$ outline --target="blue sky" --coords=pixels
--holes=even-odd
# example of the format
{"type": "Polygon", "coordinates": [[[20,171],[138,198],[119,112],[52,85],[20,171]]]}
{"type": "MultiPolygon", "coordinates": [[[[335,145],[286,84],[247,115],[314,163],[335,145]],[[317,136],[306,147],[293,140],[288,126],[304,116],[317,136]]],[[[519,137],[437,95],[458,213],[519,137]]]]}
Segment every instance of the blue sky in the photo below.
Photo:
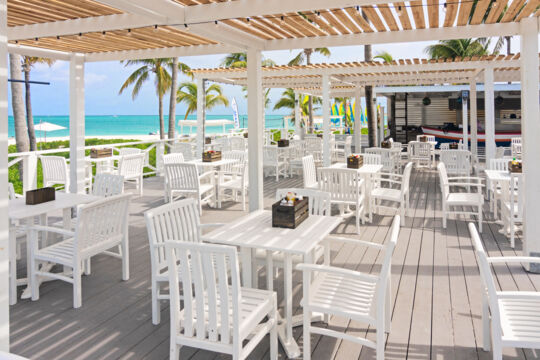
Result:
{"type": "MultiPolygon", "coordinates": [[[[134,68],[126,68],[118,62],[103,62],[101,63],[87,63],[85,71],[85,106],[87,115],[153,115],[158,113],[157,98],[151,80],[144,86],[136,99],[132,100],[130,90],[119,95],[118,90],[134,68]]],[[[37,65],[32,72],[32,80],[52,82],[50,86],[38,85],[32,85],[32,101],[34,115],[69,115],[69,62],[58,61],[50,68],[46,65],[37,65]]],[[[373,54],[383,51],[389,51],[395,59],[404,58],[425,57],[423,50],[430,42],[373,45],[373,54]]],[[[339,47],[331,48],[332,55],[329,59],[316,54],[313,58],[313,62],[336,62],[357,61],[363,59],[363,45],[353,47],[339,47]]],[[[214,67],[218,66],[225,55],[220,55],[185,57],[179,59],[193,68],[214,67]]],[[[247,103],[239,86],[223,85],[225,95],[230,99],[234,96],[238,103],[240,114],[246,114],[247,103]]],[[[286,64],[300,50],[288,51],[281,51],[265,52],[263,55],[279,64],[286,64]]],[[[271,93],[271,104],[267,110],[267,114],[283,114],[289,111],[276,112],[272,110],[273,104],[278,100],[283,89],[273,89],[271,93]]],[[[222,115],[231,114],[230,107],[217,107],[209,113],[222,115]]],[[[519,51],[519,37],[514,37],[512,44],[513,53],[519,51]]],[[[183,115],[186,107],[180,103],[177,108],[177,115],[183,115]]],[[[188,81],[186,77],[179,81],[188,81]]]]}

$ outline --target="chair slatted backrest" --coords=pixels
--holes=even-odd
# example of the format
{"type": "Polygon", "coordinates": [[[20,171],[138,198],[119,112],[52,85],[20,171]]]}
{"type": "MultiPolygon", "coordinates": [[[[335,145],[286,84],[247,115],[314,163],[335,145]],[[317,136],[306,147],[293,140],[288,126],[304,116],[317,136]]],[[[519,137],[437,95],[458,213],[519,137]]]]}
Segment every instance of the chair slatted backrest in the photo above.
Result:
{"type": "Polygon", "coordinates": [[[430,159],[431,155],[431,144],[427,142],[421,142],[418,141],[414,142],[410,142],[409,145],[409,151],[410,153],[413,158],[424,159],[430,159]]]}
{"type": "Polygon", "coordinates": [[[231,151],[223,152],[222,157],[225,160],[235,160],[235,162],[221,166],[221,171],[230,174],[238,174],[242,172],[245,166],[246,158],[246,151],[234,150],[231,151]]]}
{"type": "Polygon", "coordinates": [[[521,159],[522,153],[522,144],[520,143],[512,143],[511,146],[511,154],[513,158],[521,159]]]}
{"type": "Polygon", "coordinates": [[[379,155],[381,159],[381,163],[383,166],[383,171],[392,172],[396,167],[396,161],[401,161],[400,157],[399,160],[396,158],[396,154],[399,156],[401,155],[392,149],[376,148],[369,148],[365,150],[365,154],[372,155],[379,155]]]}
{"type": "Polygon", "coordinates": [[[218,146],[219,150],[223,151],[221,152],[226,152],[231,150],[230,142],[230,138],[228,137],[222,137],[215,139],[215,142],[218,146]]]}
{"type": "Polygon", "coordinates": [[[491,170],[504,171],[508,171],[508,165],[509,161],[506,159],[490,159],[489,162],[488,169],[491,170]]]}
{"type": "Polygon", "coordinates": [[[290,192],[297,194],[297,196],[308,197],[308,210],[310,215],[331,216],[331,198],[330,193],[313,189],[291,188],[287,188],[285,189],[277,189],[276,194],[276,200],[281,200],[290,192]]]}
{"type": "Polygon", "coordinates": [[[163,164],[182,163],[186,162],[185,161],[184,156],[182,153],[168,153],[170,154],[163,155],[163,164]]]}
{"type": "Polygon", "coordinates": [[[427,135],[421,134],[419,135],[417,135],[416,141],[420,141],[420,138],[424,136],[426,137],[428,142],[434,142],[436,141],[435,136],[431,135],[427,135]]]}
{"type": "Polygon", "coordinates": [[[511,173],[509,182],[507,182],[505,187],[503,187],[503,197],[508,198],[509,204],[510,216],[514,218],[514,220],[522,221],[523,217],[523,211],[525,199],[525,193],[523,190],[523,175],[519,174],[511,173]]]}
{"type": "Polygon", "coordinates": [[[307,155],[302,158],[303,174],[303,183],[305,188],[309,187],[313,187],[317,186],[317,176],[315,163],[313,155],[307,155]]]}
{"type": "Polygon", "coordinates": [[[363,154],[362,153],[363,160],[363,164],[368,165],[382,165],[382,162],[381,155],[377,154],[367,153],[363,154]]]}
{"type": "Polygon", "coordinates": [[[43,184],[54,183],[59,183],[66,184],[68,181],[68,170],[67,163],[65,158],[60,156],[40,156],[39,159],[41,160],[43,175],[43,184]]]}
{"type": "Polygon", "coordinates": [[[121,194],[96,201],[79,207],[78,212],[76,228],[75,245],[76,252],[80,254],[96,254],[111,247],[110,243],[115,243],[127,234],[129,207],[131,196],[130,194],[121,194]]]}
{"type": "Polygon", "coordinates": [[[124,147],[118,149],[119,153],[119,156],[133,155],[142,153],[142,150],[138,148],[124,147]]]}
{"type": "Polygon", "coordinates": [[[120,175],[109,174],[105,173],[98,173],[95,177],[93,186],[92,187],[92,194],[98,196],[108,197],[118,195],[123,193],[124,189],[124,177],[120,175]]]}
{"type": "Polygon", "coordinates": [[[441,162],[437,166],[438,171],[439,175],[440,184],[441,188],[443,204],[445,202],[449,194],[449,185],[448,176],[446,170],[445,164],[441,162]]]}
{"type": "Polygon", "coordinates": [[[409,189],[410,183],[410,179],[413,166],[413,162],[408,162],[405,167],[403,173],[403,178],[401,186],[401,191],[402,195],[409,189]]]}
{"type": "Polygon", "coordinates": [[[399,142],[392,141],[391,143],[391,147],[394,149],[399,149],[401,153],[402,148],[402,144],[403,143],[399,142]]]}
{"type": "Polygon", "coordinates": [[[15,200],[16,198],[16,192],[15,192],[13,184],[10,182],[8,182],[8,199],[11,200],[15,200]]]}
{"type": "Polygon", "coordinates": [[[440,150],[450,150],[450,143],[446,142],[448,143],[441,143],[440,146],[440,150]]]}
{"type": "Polygon", "coordinates": [[[198,193],[200,185],[199,177],[198,172],[197,165],[192,163],[179,163],[175,164],[165,164],[165,174],[169,188],[172,190],[175,190],[187,192],[198,193]]]}
{"type": "Polygon", "coordinates": [[[305,153],[305,148],[304,141],[302,140],[290,140],[289,153],[289,158],[293,161],[298,161],[302,159],[304,157],[305,153]]]}
{"type": "Polygon", "coordinates": [[[174,143],[170,148],[170,152],[173,153],[182,153],[184,157],[185,161],[190,161],[194,159],[193,145],[191,143],[185,142],[174,143]]]}
{"type": "Polygon", "coordinates": [[[119,161],[118,174],[124,176],[125,179],[133,178],[139,176],[143,173],[145,157],[144,153],[122,156],[119,161]]]}
{"type": "Polygon", "coordinates": [[[263,162],[267,164],[277,164],[278,162],[278,148],[275,146],[266,145],[268,146],[264,146],[263,151],[263,162]]]}
{"type": "Polygon", "coordinates": [[[348,136],[345,138],[344,149],[344,154],[345,158],[346,158],[352,154],[352,142],[353,138],[352,136],[348,136]]]}
{"type": "Polygon", "coordinates": [[[391,268],[392,256],[399,236],[400,226],[400,216],[396,215],[392,223],[389,240],[384,247],[384,255],[381,269],[377,283],[376,289],[377,309],[377,318],[383,317],[384,311],[385,298],[387,295],[388,283],[391,272],[391,268]]]}
{"type": "Polygon", "coordinates": [[[233,151],[240,151],[245,152],[246,148],[246,142],[245,138],[241,137],[231,137],[229,138],[230,150],[233,151]]]}
{"type": "Polygon", "coordinates": [[[322,147],[323,143],[322,138],[316,137],[317,136],[313,137],[307,137],[304,139],[305,145],[305,149],[307,154],[315,153],[319,153],[322,152],[322,147]]]}
{"type": "Polygon", "coordinates": [[[522,144],[522,138],[520,137],[515,137],[511,138],[511,144],[522,144]]]}
{"type": "Polygon", "coordinates": [[[466,150],[441,150],[440,157],[440,161],[444,163],[447,170],[447,173],[455,175],[462,175],[466,176],[470,175],[470,152],[466,150]]]}
{"type": "Polygon", "coordinates": [[[165,255],[165,242],[170,240],[189,242],[201,242],[199,206],[196,200],[189,198],[163,205],[145,212],[145,217],[149,241],[152,267],[153,273],[158,274],[167,268],[167,261],[165,255]]]}
{"type": "Polygon", "coordinates": [[[491,328],[496,332],[493,336],[495,338],[500,338],[502,331],[500,327],[501,324],[500,319],[500,313],[497,292],[494,278],[488,261],[488,257],[483,246],[479,235],[475,225],[472,223],[468,223],[469,230],[478,262],[480,274],[482,279],[484,290],[487,294],[490,310],[491,308],[491,319],[493,323],[498,325],[491,328]]]}
{"type": "Polygon", "coordinates": [[[241,297],[238,259],[235,247],[201,243],[167,241],[166,246],[169,272],[169,279],[172,331],[181,336],[209,342],[231,345],[234,338],[239,339],[240,310],[241,297]],[[183,295],[183,310],[180,312],[180,281],[183,295]]]}
{"type": "Polygon", "coordinates": [[[319,189],[322,191],[329,192],[332,200],[333,201],[352,203],[356,203],[358,200],[362,190],[363,180],[357,170],[353,169],[323,168],[318,168],[319,189]]]}

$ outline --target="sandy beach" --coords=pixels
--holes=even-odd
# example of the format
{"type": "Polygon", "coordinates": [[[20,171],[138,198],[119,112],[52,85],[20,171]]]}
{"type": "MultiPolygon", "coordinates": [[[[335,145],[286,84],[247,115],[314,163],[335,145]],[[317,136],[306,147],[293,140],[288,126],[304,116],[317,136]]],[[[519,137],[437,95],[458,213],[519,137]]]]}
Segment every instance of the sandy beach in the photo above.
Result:
{"type": "MultiPolygon", "coordinates": [[[[100,139],[116,139],[129,140],[148,141],[152,141],[159,140],[159,135],[97,135],[93,136],[86,136],[85,139],[91,139],[95,138],[100,139]]],[[[46,142],[61,141],[69,141],[68,135],[63,137],[47,137],[46,142]]],[[[15,144],[15,138],[11,136],[8,140],[9,145],[15,144]]],[[[38,138],[36,142],[45,142],[45,139],[38,138]]]]}

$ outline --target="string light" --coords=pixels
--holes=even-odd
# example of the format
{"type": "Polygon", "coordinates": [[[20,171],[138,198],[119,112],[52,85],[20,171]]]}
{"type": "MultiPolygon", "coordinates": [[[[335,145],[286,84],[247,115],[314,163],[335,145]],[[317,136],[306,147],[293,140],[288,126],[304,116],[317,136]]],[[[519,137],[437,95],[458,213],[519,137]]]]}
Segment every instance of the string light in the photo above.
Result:
{"type": "Polygon", "coordinates": [[[105,38],[106,36],[106,31],[102,31],[101,36],[101,38],[105,38]]]}
{"type": "Polygon", "coordinates": [[[81,39],[82,37],[82,33],[79,33],[78,35],[78,39],[81,39]]]}
{"type": "Polygon", "coordinates": [[[60,36],[56,36],[56,40],[59,41],[60,40],[60,36]]]}
{"type": "Polygon", "coordinates": [[[132,34],[131,29],[128,29],[127,34],[127,36],[131,36],[132,34]]]}
{"type": "Polygon", "coordinates": [[[280,24],[283,25],[285,24],[284,18],[283,14],[280,18],[280,24]]]}
{"type": "Polygon", "coordinates": [[[155,34],[158,30],[158,25],[154,25],[153,33],[154,32],[155,34]]]}
{"type": "Polygon", "coordinates": [[[39,42],[39,38],[37,36],[34,40],[35,43],[37,44],[39,42]]]}
{"type": "Polygon", "coordinates": [[[215,26],[216,27],[220,26],[219,25],[218,21],[217,20],[214,22],[215,26]]]}
{"type": "Polygon", "coordinates": [[[398,8],[397,12],[400,17],[403,13],[402,10],[402,6],[398,6],[398,8]]]}
{"type": "Polygon", "coordinates": [[[185,31],[189,31],[189,27],[188,24],[184,24],[185,31]]]}
{"type": "Polygon", "coordinates": [[[443,5],[443,12],[446,13],[447,9],[447,5],[446,1],[443,5]]]}

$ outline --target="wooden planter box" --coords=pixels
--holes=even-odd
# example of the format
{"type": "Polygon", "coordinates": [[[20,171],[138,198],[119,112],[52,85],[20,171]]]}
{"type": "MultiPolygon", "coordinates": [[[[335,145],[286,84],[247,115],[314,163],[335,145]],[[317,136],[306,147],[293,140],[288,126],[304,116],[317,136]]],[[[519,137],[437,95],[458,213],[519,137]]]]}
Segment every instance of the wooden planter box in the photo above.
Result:
{"type": "Polygon", "coordinates": [[[382,141],[381,144],[381,148],[390,149],[392,146],[391,142],[389,141],[382,141]]]}
{"type": "Polygon", "coordinates": [[[210,137],[206,137],[205,140],[205,144],[210,144],[212,143],[212,139],[210,137]]]}
{"type": "Polygon", "coordinates": [[[284,147],[288,147],[289,145],[289,140],[285,139],[280,139],[282,140],[278,140],[277,144],[279,148],[284,147]]]}
{"type": "Polygon", "coordinates": [[[25,196],[27,205],[33,205],[40,204],[46,202],[55,200],[55,191],[54,187],[45,187],[43,188],[27,191],[25,196]]]}
{"type": "Polygon", "coordinates": [[[218,161],[222,159],[222,155],[221,151],[208,151],[203,153],[202,160],[204,162],[211,162],[218,161]]]}
{"type": "Polygon", "coordinates": [[[90,157],[92,158],[96,158],[111,157],[113,154],[113,149],[111,148],[103,148],[99,149],[93,148],[90,151],[90,157]]]}
{"type": "Polygon", "coordinates": [[[519,162],[516,164],[512,164],[512,161],[510,161],[508,165],[508,168],[511,173],[522,173],[522,164],[523,163],[519,162]]]}
{"type": "Polygon", "coordinates": [[[294,229],[299,226],[302,222],[308,218],[309,214],[309,200],[306,196],[302,200],[296,201],[294,205],[281,205],[281,201],[274,203],[272,207],[272,227],[289,228],[294,229]]]}
{"type": "Polygon", "coordinates": [[[323,138],[323,134],[317,134],[317,137],[322,138],[323,138]]]}
{"type": "Polygon", "coordinates": [[[363,156],[359,155],[361,156],[355,157],[357,156],[349,156],[347,159],[347,168],[354,169],[358,169],[362,167],[363,165],[363,156]]]}
{"type": "Polygon", "coordinates": [[[449,149],[456,150],[458,150],[459,146],[458,147],[458,143],[450,143],[449,145],[449,149]]]}
{"type": "Polygon", "coordinates": [[[419,139],[420,142],[427,142],[428,140],[427,136],[420,136],[419,139]]]}
{"type": "Polygon", "coordinates": [[[247,132],[243,134],[244,138],[248,138],[248,133],[247,132]]]}

